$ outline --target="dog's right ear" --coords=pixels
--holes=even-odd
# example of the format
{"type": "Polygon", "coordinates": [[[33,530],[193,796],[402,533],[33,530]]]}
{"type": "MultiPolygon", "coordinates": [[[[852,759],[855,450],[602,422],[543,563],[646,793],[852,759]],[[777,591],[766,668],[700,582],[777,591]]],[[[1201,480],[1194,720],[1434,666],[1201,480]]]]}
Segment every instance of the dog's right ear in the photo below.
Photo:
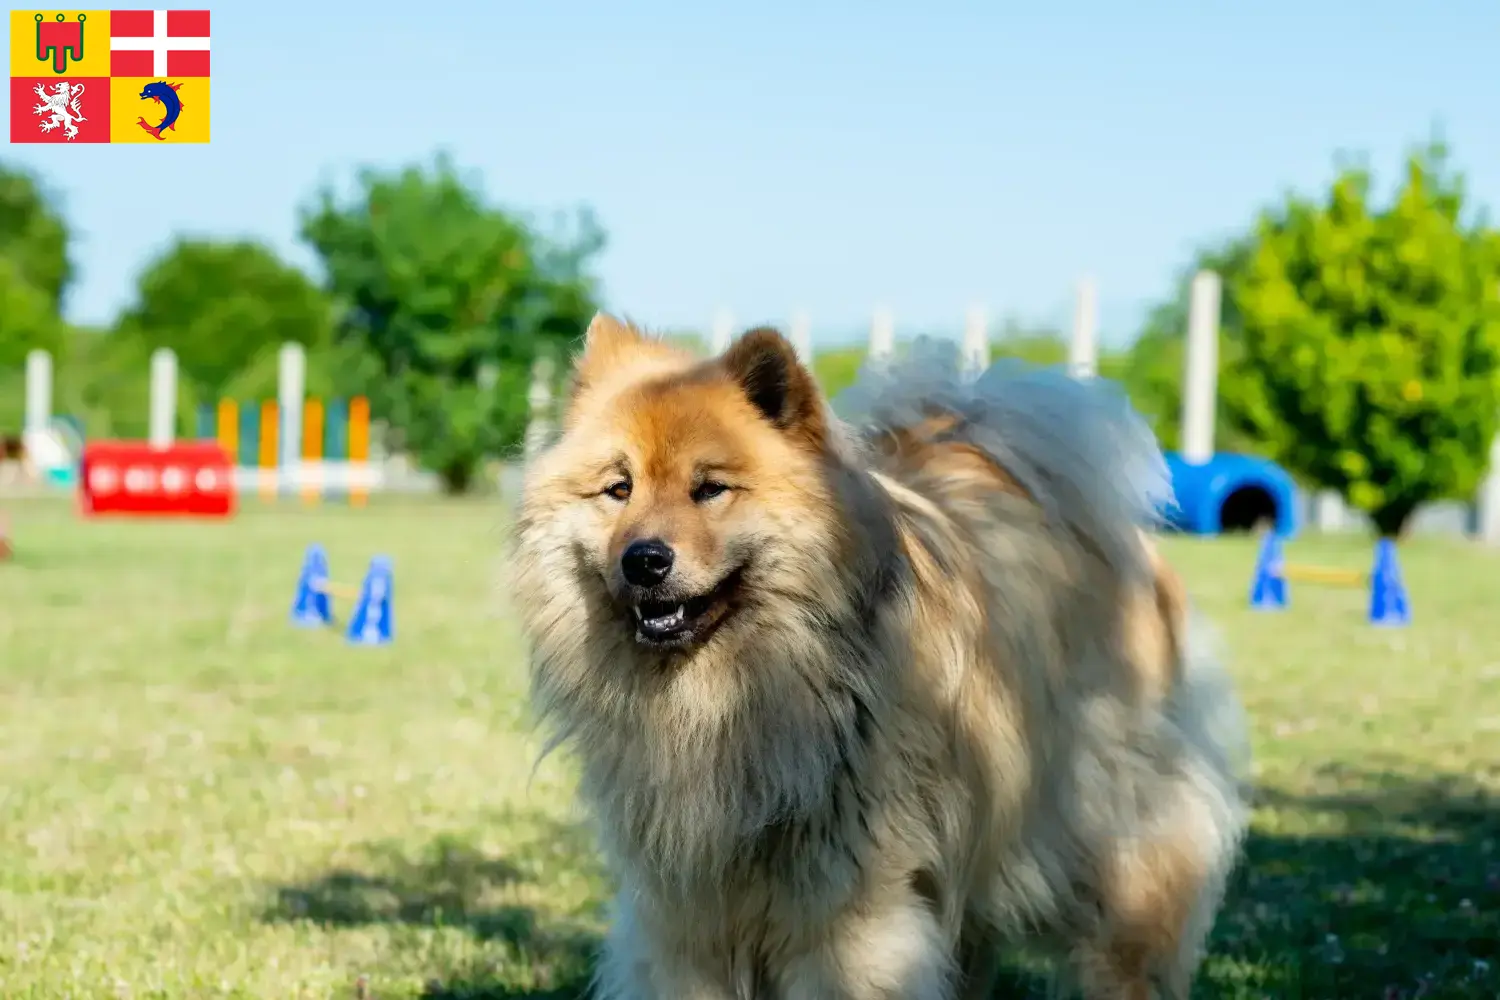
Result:
{"type": "Polygon", "coordinates": [[[802,365],[792,344],[777,330],[767,327],[758,327],[744,333],[722,356],[721,362],[730,379],[738,386],[758,412],[779,430],[800,436],[816,446],[822,446],[826,431],[821,394],[811,373],[802,365]]]}
{"type": "Polygon", "coordinates": [[[639,349],[647,339],[636,327],[602,311],[595,314],[586,332],[583,348],[575,360],[569,394],[570,401],[605,373],[617,367],[622,357],[630,351],[639,349]]]}

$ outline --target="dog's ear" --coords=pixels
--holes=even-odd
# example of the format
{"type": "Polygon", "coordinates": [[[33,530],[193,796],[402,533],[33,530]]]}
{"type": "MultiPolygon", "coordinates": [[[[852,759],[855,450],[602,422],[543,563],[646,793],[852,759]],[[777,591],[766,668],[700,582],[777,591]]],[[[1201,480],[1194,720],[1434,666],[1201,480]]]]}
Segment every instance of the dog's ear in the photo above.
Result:
{"type": "Polygon", "coordinates": [[[624,356],[631,351],[640,349],[645,342],[645,335],[634,326],[602,311],[595,314],[586,332],[583,346],[574,363],[569,396],[570,400],[605,373],[617,367],[624,356]]]}
{"type": "Polygon", "coordinates": [[[767,327],[757,327],[741,335],[722,356],[721,362],[730,379],[737,385],[757,411],[777,429],[805,437],[811,443],[821,446],[826,430],[822,396],[813,376],[801,363],[792,344],[777,330],[767,327]]]}

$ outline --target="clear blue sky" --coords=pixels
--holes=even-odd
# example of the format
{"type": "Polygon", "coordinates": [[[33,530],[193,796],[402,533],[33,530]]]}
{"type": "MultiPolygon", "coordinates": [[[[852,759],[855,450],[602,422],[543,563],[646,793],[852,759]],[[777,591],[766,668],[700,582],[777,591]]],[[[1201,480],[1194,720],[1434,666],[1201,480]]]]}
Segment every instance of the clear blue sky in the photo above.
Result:
{"type": "Polygon", "coordinates": [[[1074,280],[1087,271],[1098,279],[1105,338],[1124,339],[1196,245],[1234,230],[1288,186],[1309,191],[1326,182],[1341,149],[1366,153],[1382,179],[1392,178],[1404,149],[1441,123],[1478,198],[1500,210],[1500,4],[1492,0],[1306,0],[1048,3],[724,2],[639,0],[400,4],[237,0],[213,5],[213,142],[205,147],[9,147],[3,157],[39,171],[57,191],[79,235],[74,254],[82,272],[68,308],[75,321],[105,323],[130,300],[136,273],[176,233],[260,238],[308,268],[314,260],[295,240],[295,209],[324,182],[346,183],[360,164],[396,166],[448,150],[500,202],[532,211],[591,204],[612,238],[601,266],[608,306],[654,326],[702,324],[722,305],[743,322],[783,319],[806,308],[820,342],[863,328],[877,302],[893,308],[899,329],[959,327],[966,306],[1066,324],[1074,280]]]}

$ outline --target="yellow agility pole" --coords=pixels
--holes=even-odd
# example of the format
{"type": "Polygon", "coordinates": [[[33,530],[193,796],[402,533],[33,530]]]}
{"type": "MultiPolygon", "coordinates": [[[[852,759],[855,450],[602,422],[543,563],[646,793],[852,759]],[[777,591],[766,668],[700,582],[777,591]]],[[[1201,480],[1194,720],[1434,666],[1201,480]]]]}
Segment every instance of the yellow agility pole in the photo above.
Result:
{"type": "Polygon", "coordinates": [[[1283,568],[1283,574],[1287,580],[1320,583],[1337,586],[1363,587],[1368,579],[1368,574],[1362,571],[1310,565],[1287,564],[1283,568]]]}

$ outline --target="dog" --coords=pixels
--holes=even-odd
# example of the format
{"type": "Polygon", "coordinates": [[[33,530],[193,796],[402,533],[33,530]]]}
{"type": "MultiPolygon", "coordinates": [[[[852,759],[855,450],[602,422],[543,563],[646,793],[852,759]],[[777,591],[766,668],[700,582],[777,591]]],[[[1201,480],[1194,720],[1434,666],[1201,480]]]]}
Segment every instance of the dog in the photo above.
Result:
{"type": "Polygon", "coordinates": [[[722,355],[705,361],[603,313],[589,324],[554,440],[529,463],[513,526],[513,595],[531,651],[531,693],[538,716],[552,727],[545,753],[570,743],[580,759],[579,790],[618,888],[593,987],[601,1000],[981,1000],[991,994],[1003,947],[1019,940],[1053,947],[1063,983],[1089,998],[1186,998],[1246,827],[1244,727],[1235,694],[1149,531],[1170,487],[1151,432],[1110,384],[1003,362],[970,381],[930,342],[906,361],[868,368],[834,413],[787,339],[770,327],[745,331],[722,355]]]}

